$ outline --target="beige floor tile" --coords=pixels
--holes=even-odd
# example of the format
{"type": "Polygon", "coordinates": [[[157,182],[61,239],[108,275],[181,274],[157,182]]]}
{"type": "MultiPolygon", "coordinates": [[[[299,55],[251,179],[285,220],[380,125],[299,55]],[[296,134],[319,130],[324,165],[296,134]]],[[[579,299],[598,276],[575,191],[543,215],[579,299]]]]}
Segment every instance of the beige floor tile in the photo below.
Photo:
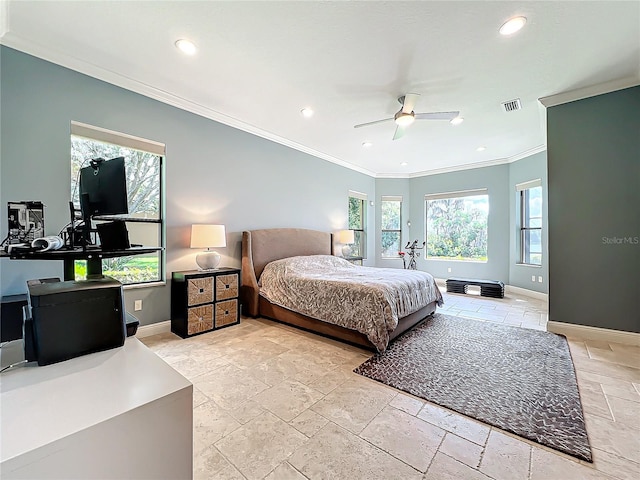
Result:
{"type": "Polygon", "coordinates": [[[623,365],[636,369],[640,369],[640,354],[632,354],[621,351],[614,351],[609,349],[591,348],[587,343],[587,347],[590,357],[593,359],[616,364],[623,365]]]}
{"type": "Polygon", "coordinates": [[[258,403],[251,399],[245,401],[231,409],[227,410],[230,415],[240,423],[244,424],[263,413],[265,411],[258,403]]]}
{"type": "MultiPolygon", "coordinates": [[[[627,426],[640,430],[640,407],[640,403],[613,396],[607,398],[615,423],[621,423],[627,426]]],[[[638,435],[640,438],[640,432],[639,430],[638,435]]]]}
{"type": "Polygon", "coordinates": [[[640,369],[614,363],[593,359],[585,361],[578,357],[573,359],[577,371],[589,372],[633,383],[640,383],[640,369]]]}
{"type": "Polygon", "coordinates": [[[194,467],[193,480],[209,480],[213,479],[220,480],[245,480],[245,477],[229,462],[225,458],[214,446],[211,446],[194,456],[194,467]]]}
{"type": "Polygon", "coordinates": [[[347,381],[354,378],[357,374],[353,373],[350,368],[348,369],[337,367],[320,376],[316,376],[312,381],[308,383],[309,386],[325,394],[329,393],[347,381]]]}
{"type": "Polygon", "coordinates": [[[289,422],[289,424],[305,435],[309,437],[313,436],[329,422],[327,419],[312,410],[306,410],[289,422]]]}
{"type": "Polygon", "coordinates": [[[531,446],[523,441],[510,436],[495,429],[492,429],[485,447],[485,451],[480,464],[480,471],[497,480],[527,480],[529,473],[529,465],[531,453],[531,446]]]}
{"type": "Polygon", "coordinates": [[[415,416],[421,410],[425,403],[423,400],[417,398],[407,394],[401,392],[396,395],[391,401],[389,405],[400,410],[415,416]]]}
{"type": "Polygon", "coordinates": [[[380,387],[367,379],[354,378],[339,386],[311,407],[312,410],[354,433],[359,434],[365,427],[391,400],[396,394],[389,389],[380,387]]]}
{"type": "Polygon", "coordinates": [[[439,448],[439,451],[459,461],[472,468],[478,468],[484,448],[463,438],[448,432],[439,448]]]}
{"type": "Polygon", "coordinates": [[[378,414],[360,434],[361,437],[378,447],[420,471],[425,473],[446,432],[423,420],[395,408],[387,406],[378,414]]]}
{"type": "Polygon", "coordinates": [[[587,380],[584,380],[579,383],[579,389],[580,397],[584,413],[589,413],[613,420],[613,416],[606,398],[599,383],[592,382],[587,380]]]}
{"type": "Polygon", "coordinates": [[[222,407],[226,409],[233,409],[242,403],[269,387],[265,384],[255,379],[244,371],[233,365],[227,365],[209,374],[196,377],[193,382],[196,387],[222,407]]]}
{"type": "Polygon", "coordinates": [[[193,406],[194,408],[210,400],[209,399],[204,393],[203,393],[198,389],[195,387],[193,387],[193,406]]]}
{"type": "Polygon", "coordinates": [[[223,357],[217,357],[207,360],[195,359],[190,356],[183,359],[176,361],[171,364],[173,368],[183,375],[186,378],[192,381],[197,377],[204,374],[208,374],[216,370],[221,367],[228,365],[230,363],[223,357]]]}
{"type": "Polygon", "coordinates": [[[306,480],[306,477],[299,472],[286,461],[275,468],[270,474],[265,477],[265,480],[306,480]]]}
{"type": "Polygon", "coordinates": [[[238,349],[236,352],[225,355],[225,359],[230,363],[240,367],[248,367],[265,361],[289,350],[288,348],[279,344],[264,339],[256,340],[254,338],[252,342],[244,342],[241,349],[238,349]]]}
{"type": "Polygon", "coordinates": [[[606,474],[595,469],[592,465],[588,466],[576,461],[572,460],[568,457],[556,454],[541,448],[534,447],[531,456],[531,463],[530,480],[606,480],[614,478],[606,474]]]}
{"type": "Polygon", "coordinates": [[[490,427],[482,423],[469,419],[469,418],[427,402],[418,414],[418,417],[432,424],[482,446],[484,445],[489,435],[490,427]]]}
{"type": "Polygon", "coordinates": [[[327,369],[320,369],[316,368],[313,370],[306,368],[306,363],[296,362],[289,360],[278,355],[267,360],[254,365],[248,368],[247,372],[258,380],[268,385],[272,386],[276,385],[286,379],[291,379],[299,381],[302,383],[308,384],[316,378],[325,373],[327,369]]]}
{"type": "Polygon", "coordinates": [[[636,463],[593,447],[592,451],[594,463],[593,467],[602,472],[608,474],[621,480],[637,480],[640,476],[640,463],[636,463]]]}
{"type": "Polygon", "coordinates": [[[640,436],[637,429],[615,422],[610,421],[598,416],[586,414],[585,421],[590,442],[592,447],[627,459],[640,464],[640,436]]]}
{"type": "Polygon", "coordinates": [[[491,480],[489,477],[477,470],[470,467],[443,453],[439,452],[436,455],[423,480],[491,480]]]}
{"type": "Polygon", "coordinates": [[[619,382],[615,385],[609,384],[601,384],[601,388],[607,397],[611,396],[624,399],[635,402],[640,402],[640,394],[632,384],[628,382],[619,382]]]}
{"type": "Polygon", "coordinates": [[[193,410],[193,434],[194,452],[199,452],[209,447],[222,438],[239,428],[242,425],[238,422],[226,412],[212,401],[210,401],[200,405],[193,410]]]}
{"type": "Polygon", "coordinates": [[[299,382],[291,380],[285,380],[280,383],[258,394],[252,399],[262,407],[270,411],[282,419],[287,422],[294,418],[325,396],[320,392],[299,382]]]}
{"type": "Polygon", "coordinates": [[[226,458],[246,477],[250,480],[261,479],[268,474],[308,440],[304,435],[285,423],[280,419],[269,412],[265,412],[220,440],[215,445],[226,458]]]}
{"type": "Polygon", "coordinates": [[[420,473],[404,463],[353,434],[333,423],[329,423],[305,444],[297,449],[288,461],[297,470],[311,480],[320,479],[348,479],[387,480],[392,479],[417,480],[423,477],[420,473]]]}

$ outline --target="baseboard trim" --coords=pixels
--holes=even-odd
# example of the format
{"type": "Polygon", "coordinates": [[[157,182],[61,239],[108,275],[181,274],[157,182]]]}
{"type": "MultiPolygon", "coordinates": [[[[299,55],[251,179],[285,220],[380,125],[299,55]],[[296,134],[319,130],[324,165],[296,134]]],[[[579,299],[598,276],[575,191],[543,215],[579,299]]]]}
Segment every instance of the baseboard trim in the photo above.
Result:
{"type": "Polygon", "coordinates": [[[169,333],[171,330],[171,324],[170,320],[168,320],[147,325],[139,326],[135,336],[138,338],[142,338],[158,334],[165,333],[169,333]]]}
{"type": "Polygon", "coordinates": [[[534,298],[539,300],[548,301],[548,294],[527,289],[519,287],[509,285],[505,285],[505,293],[513,293],[534,298]]]}
{"type": "Polygon", "coordinates": [[[577,337],[588,340],[598,340],[608,342],[619,343],[629,345],[640,346],[640,333],[622,331],[596,327],[553,321],[547,321],[547,331],[554,333],[561,334],[570,337],[577,337]]]}

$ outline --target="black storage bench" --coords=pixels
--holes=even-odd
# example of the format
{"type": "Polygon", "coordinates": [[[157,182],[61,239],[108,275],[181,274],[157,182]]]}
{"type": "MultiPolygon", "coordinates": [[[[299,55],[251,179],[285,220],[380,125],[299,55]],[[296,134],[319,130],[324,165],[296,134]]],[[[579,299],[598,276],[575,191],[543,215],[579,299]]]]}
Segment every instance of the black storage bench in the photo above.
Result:
{"type": "Polygon", "coordinates": [[[504,298],[504,283],[500,281],[490,280],[467,279],[457,278],[451,278],[446,280],[446,291],[452,293],[466,294],[468,285],[479,286],[480,288],[480,296],[498,298],[504,298]]]}

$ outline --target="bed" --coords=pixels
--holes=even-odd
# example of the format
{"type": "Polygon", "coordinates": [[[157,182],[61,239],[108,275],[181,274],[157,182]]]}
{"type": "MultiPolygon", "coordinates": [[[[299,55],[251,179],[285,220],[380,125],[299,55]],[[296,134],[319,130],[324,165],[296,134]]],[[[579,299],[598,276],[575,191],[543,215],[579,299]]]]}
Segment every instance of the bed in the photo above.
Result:
{"type": "MultiPolygon", "coordinates": [[[[424,295],[419,305],[415,304],[408,308],[399,309],[394,319],[390,322],[387,314],[384,326],[374,326],[380,335],[372,335],[370,331],[364,331],[358,326],[345,326],[330,322],[320,311],[307,315],[294,308],[288,308],[279,296],[272,302],[262,290],[261,277],[266,268],[268,274],[273,276],[274,268],[276,273],[292,269],[307,257],[314,263],[325,265],[336,265],[340,272],[347,271],[346,260],[329,257],[333,255],[333,234],[314,230],[290,228],[280,228],[247,231],[243,232],[242,243],[242,273],[241,296],[244,314],[254,317],[264,317],[337,339],[375,351],[381,352],[385,350],[389,342],[401,334],[420,323],[434,313],[437,305],[441,304],[442,296],[431,276],[422,272],[393,269],[388,269],[388,275],[402,275],[427,278],[429,294],[424,295]],[[400,315],[401,310],[411,312],[400,315]]],[[[359,275],[369,270],[379,275],[384,274],[387,269],[375,269],[367,267],[359,267],[349,264],[359,275]]],[[[273,298],[272,292],[267,293],[273,298]]]]}

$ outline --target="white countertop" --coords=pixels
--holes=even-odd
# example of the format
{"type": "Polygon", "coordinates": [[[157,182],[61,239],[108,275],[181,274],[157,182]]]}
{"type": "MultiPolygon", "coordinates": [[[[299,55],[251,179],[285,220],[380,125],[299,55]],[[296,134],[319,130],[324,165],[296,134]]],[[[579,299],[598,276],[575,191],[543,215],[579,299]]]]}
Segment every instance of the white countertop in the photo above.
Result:
{"type": "Polygon", "coordinates": [[[128,337],[123,347],[83,356],[51,365],[41,367],[34,363],[17,367],[0,374],[0,463],[8,460],[124,413],[175,392],[191,386],[190,382],[172,368],[134,337],[128,337]]]}

